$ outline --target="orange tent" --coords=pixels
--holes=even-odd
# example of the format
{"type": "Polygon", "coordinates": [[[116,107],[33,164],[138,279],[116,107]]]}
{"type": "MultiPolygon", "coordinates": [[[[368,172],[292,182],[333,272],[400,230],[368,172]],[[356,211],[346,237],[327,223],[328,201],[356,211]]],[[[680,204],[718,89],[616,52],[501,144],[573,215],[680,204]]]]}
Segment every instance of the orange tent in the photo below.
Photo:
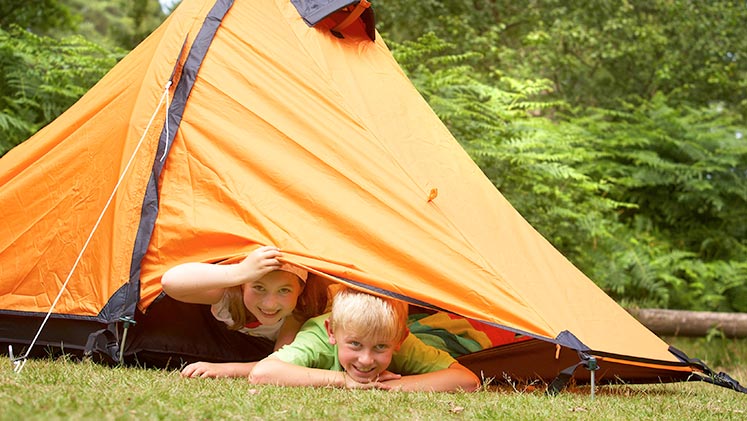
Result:
{"type": "MultiPolygon", "coordinates": [[[[0,220],[0,342],[22,348],[34,343],[88,353],[114,362],[121,358],[144,363],[169,360],[258,358],[267,353],[266,344],[239,340],[211,324],[203,310],[164,298],[159,279],[166,269],[185,261],[216,262],[240,256],[261,244],[279,245],[287,259],[324,276],[433,309],[445,311],[502,331],[502,341],[492,348],[464,356],[462,362],[486,378],[560,379],[563,369],[592,361],[601,366],[596,378],[603,381],[652,382],[713,378],[707,367],[676,352],[627,313],[557,251],[520,216],[486,178],[419,95],[372,27],[372,13],[359,14],[358,1],[319,2],[342,10],[302,9],[310,3],[281,0],[227,1],[185,0],[169,18],[63,115],[0,159],[0,198],[5,216],[0,220]],[[353,14],[350,26],[339,25],[353,14]]],[[[578,382],[589,381],[589,370],[577,370],[573,375],[578,382]]]]}

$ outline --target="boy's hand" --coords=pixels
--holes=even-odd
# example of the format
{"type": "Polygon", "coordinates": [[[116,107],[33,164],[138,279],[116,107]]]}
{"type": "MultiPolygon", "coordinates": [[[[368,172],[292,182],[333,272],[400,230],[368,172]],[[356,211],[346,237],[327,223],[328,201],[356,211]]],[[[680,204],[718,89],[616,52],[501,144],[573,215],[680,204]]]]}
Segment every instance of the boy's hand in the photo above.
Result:
{"type": "Polygon", "coordinates": [[[394,388],[394,386],[384,382],[392,380],[400,379],[401,375],[393,373],[388,371],[384,371],[377,377],[375,381],[364,383],[358,382],[343,372],[343,376],[345,381],[345,389],[374,389],[389,390],[394,388]]]}
{"type": "Polygon", "coordinates": [[[400,379],[402,376],[399,374],[394,373],[387,370],[384,370],[377,378],[377,382],[387,382],[385,381],[400,379]]]}
{"type": "Polygon", "coordinates": [[[354,380],[349,377],[346,377],[346,381],[345,388],[348,389],[359,389],[366,390],[375,389],[388,390],[392,387],[384,383],[378,381],[365,383],[360,383],[354,380]]]}

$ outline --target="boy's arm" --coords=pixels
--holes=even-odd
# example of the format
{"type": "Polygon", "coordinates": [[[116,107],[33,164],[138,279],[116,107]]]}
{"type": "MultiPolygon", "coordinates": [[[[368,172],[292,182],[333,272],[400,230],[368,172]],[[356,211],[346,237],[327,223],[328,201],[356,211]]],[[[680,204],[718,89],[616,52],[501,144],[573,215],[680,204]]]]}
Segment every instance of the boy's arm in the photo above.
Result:
{"type": "Polygon", "coordinates": [[[381,382],[392,390],[413,391],[429,391],[452,392],[460,391],[471,392],[476,390],[480,387],[480,382],[477,376],[471,371],[457,362],[453,362],[448,368],[428,373],[412,375],[402,376],[398,379],[387,380],[381,382]]]}
{"type": "Polygon", "coordinates": [[[446,392],[465,391],[472,392],[479,388],[480,382],[476,375],[460,364],[455,362],[449,368],[429,373],[405,376],[391,375],[392,379],[363,384],[356,382],[343,372],[300,366],[285,362],[271,356],[256,363],[249,377],[251,384],[266,384],[286,386],[330,386],[344,388],[355,388],[368,389],[372,388],[411,391],[441,391],[446,392]]]}
{"type": "Polygon", "coordinates": [[[251,372],[256,362],[238,363],[219,363],[198,362],[187,365],[181,372],[181,377],[200,378],[237,377],[247,377],[251,372]]]}
{"type": "Polygon", "coordinates": [[[323,386],[346,387],[346,377],[343,372],[301,366],[285,362],[272,356],[270,356],[256,363],[249,377],[251,383],[256,384],[266,384],[288,386],[323,386]]]}
{"type": "MultiPolygon", "coordinates": [[[[285,362],[272,356],[270,356],[256,363],[249,376],[250,382],[254,384],[265,384],[285,386],[328,386],[352,389],[389,389],[389,386],[382,382],[358,383],[342,371],[337,371],[301,366],[285,362]]],[[[399,375],[390,375],[395,377],[399,375]]]]}

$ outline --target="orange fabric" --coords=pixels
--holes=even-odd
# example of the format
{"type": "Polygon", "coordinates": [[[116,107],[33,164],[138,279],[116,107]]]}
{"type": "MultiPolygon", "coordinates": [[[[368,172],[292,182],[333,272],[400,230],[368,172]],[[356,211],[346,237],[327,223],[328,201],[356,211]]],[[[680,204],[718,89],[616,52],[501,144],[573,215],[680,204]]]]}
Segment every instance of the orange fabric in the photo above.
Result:
{"type": "MultiPolygon", "coordinates": [[[[340,40],[323,28],[309,28],[287,0],[236,1],[223,21],[201,67],[161,177],[159,215],[141,270],[140,307],[144,309],[161,293],[160,277],[170,266],[187,261],[216,261],[244,254],[259,244],[278,244],[289,261],[323,272],[403,295],[467,317],[552,339],[567,329],[593,350],[663,361],[675,361],[666,344],[631,317],[559,253],[510,206],[441,123],[398,66],[383,41],[352,32],[340,40]]],[[[185,40],[188,49],[213,2],[185,0],[165,23],[65,114],[0,160],[0,200],[5,215],[0,221],[0,308],[45,313],[65,279],[156,106],[185,40]]],[[[110,296],[128,280],[141,203],[164,118],[162,111],[147,134],[142,147],[56,309],[56,313],[95,316],[107,303],[110,296]]]]}
{"type": "Polygon", "coordinates": [[[332,31],[340,31],[346,28],[356,20],[363,12],[363,11],[371,6],[371,3],[366,0],[361,0],[351,11],[350,9],[348,16],[341,22],[332,28],[332,31]]]}
{"type": "MultiPolygon", "coordinates": [[[[128,55],[71,108],[28,140],[7,153],[0,161],[0,200],[4,213],[0,228],[0,308],[46,313],[75,265],[76,260],[144,131],[163,91],[185,39],[192,26],[201,23],[182,14],[174,14],[132,54],[128,55]]],[[[98,314],[114,292],[129,279],[130,261],[144,189],[151,170],[155,147],[164,119],[164,112],[157,116],[119,190],[85,252],[56,308],[56,313],[92,316],[98,314]]],[[[197,14],[203,5],[192,2],[183,9],[188,14],[197,14]]]]}
{"type": "Polygon", "coordinates": [[[661,364],[651,363],[636,361],[625,360],[617,358],[605,357],[596,357],[600,362],[605,361],[620,364],[630,365],[653,369],[656,370],[681,371],[682,372],[693,372],[694,368],[688,365],[683,365],[679,366],[673,365],[665,365],[661,364]]]}

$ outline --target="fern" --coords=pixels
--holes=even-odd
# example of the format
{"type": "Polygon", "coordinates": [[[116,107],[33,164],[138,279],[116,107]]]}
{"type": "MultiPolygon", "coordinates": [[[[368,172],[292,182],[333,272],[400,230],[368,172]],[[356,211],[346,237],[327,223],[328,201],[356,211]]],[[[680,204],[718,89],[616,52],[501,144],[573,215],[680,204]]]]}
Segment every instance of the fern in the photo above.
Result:
{"type": "Polygon", "coordinates": [[[120,50],[108,51],[77,36],[69,37],[59,40],[34,34],[17,27],[13,27],[8,31],[0,30],[0,108],[3,112],[0,122],[0,136],[3,140],[0,150],[0,155],[27,138],[39,128],[51,121],[69,107],[109,70],[124,53],[120,50]]]}

